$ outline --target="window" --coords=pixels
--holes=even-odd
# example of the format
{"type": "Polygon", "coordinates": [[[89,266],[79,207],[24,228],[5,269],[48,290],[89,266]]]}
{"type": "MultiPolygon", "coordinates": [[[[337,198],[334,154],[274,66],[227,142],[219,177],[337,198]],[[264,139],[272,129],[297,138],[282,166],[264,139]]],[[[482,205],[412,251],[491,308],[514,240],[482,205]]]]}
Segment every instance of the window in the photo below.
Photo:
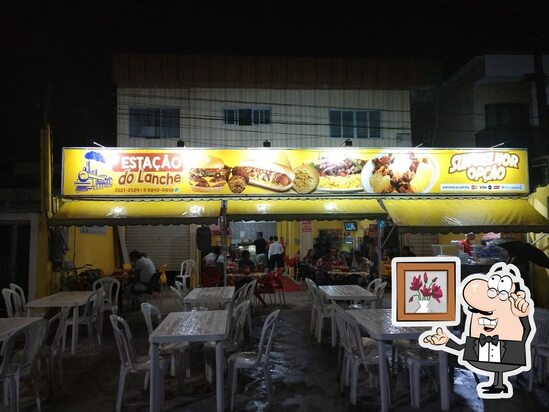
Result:
{"type": "Polygon", "coordinates": [[[151,139],[168,138],[179,139],[180,135],[180,117],[178,108],[129,108],[129,134],[131,138],[142,138],[151,139]]]}
{"type": "Polygon", "coordinates": [[[485,105],[485,111],[486,129],[518,128],[523,129],[528,128],[529,124],[529,108],[527,104],[513,103],[501,103],[497,104],[485,105]]]}
{"type": "Polygon", "coordinates": [[[381,138],[381,112],[376,110],[329,110],[330,133],[330,137],[339,138],[381,138]]]}
{"type": "Polygon", "coordinates": [[[224,109],[224,124],[229,125],[251,126],[254,125],[266,125],[271,124],[271,109],[259,109],[244,108],[240,109],[224,109]]]}

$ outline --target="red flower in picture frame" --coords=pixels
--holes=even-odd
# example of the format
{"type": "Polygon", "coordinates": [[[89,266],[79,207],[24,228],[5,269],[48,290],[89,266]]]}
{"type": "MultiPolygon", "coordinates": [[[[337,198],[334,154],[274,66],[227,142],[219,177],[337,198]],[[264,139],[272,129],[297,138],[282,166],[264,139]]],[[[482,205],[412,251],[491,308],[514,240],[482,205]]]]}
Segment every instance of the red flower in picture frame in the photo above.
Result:
{"type": "Polygon", "coordinates": [[[435,284],[433,284],[432,287],[432,296],[439,304],[440,302],[440,297],[441,299],[444,295],[442,290],[440,286],[435,284]]]}
{"type": "Polygon", "coordinates": [[[418,291],[420,289],[423,284],[421,280],[420,281],[420,276],[419,274],[416,278],[414,275],[412,282],[410,286],[410,290],[414,291],[418,291]]]}

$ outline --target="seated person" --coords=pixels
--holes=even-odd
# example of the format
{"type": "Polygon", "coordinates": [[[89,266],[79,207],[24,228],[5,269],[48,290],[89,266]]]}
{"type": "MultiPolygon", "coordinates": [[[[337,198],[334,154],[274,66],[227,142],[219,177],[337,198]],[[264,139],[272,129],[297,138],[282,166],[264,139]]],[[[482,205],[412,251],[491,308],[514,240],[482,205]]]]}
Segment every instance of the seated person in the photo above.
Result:
{"type": "Polygon", "coordinates": [[[297,278],[299,279],[312,278],[316,271],[315,263],[316,265],[315,253],[313,249],[309,249],[305,257],[299,261],[298,266],[298,274],[297,278]]]}
{"type": "Polygon", "coordinates": [[[351,262],[351,254],[348,252],[344,251],[340,251],[339,253],[338,251],[338,260],[342,266],[349,266],[351,262]]]}
{"type": "Polygon", "coordinates": [[[132,266],[132,273],[134,277],[128,284],[125,289],[125,294],[134,294],[147,291],[149,286],[149,283],[152,277],[156,272],[155,266],[151,259],[145,256],[144,254],[134,250],[129,255],[132,266]]]}
{"type": "Polygon", "coordinates": [[[369,272],[370,262],[367,258],[363,257],[358,250],[356,251],[355,251],[353,256],[354,256],[353,260],[351,264],[351,270],[356,271],[358,271],[369,272]]]}
{"type": "Polygon", "coordinates": [[[223,262],[223,258],[221,254],[221,248],[218,246],[214,246],[210,252],[203,258],[203,261],[206,266],[216,266],[217,263],[222,262],[223,262]]]}
{"type": "Polygon", "coordinates": [[[334,247],[330,249],[328,260],[329,259],[332,266],[338,266],[345,265],[345,260],[342,256],[340,251],[336,248],[334,247]]]}
{"type": "Polygon", "coordinates": [[[238,271],[239,273],[243,273],[247,271],[250,272],[254,270],[256,266],[254,261],[250,259],[250,252],[247,250],[243,250],[241,254],[241,258],[237,261],[238,267],[238,271]]]}
{"type": "Polygon", "coordinates": [[[333,260],[331,257],[330,252],[328,252],[317,260],[316,267],[315,279],[314,280],[317,285],[326,285],[333,284],[334,280],[328,272],[333,270],[332,264],[333,260]]]}

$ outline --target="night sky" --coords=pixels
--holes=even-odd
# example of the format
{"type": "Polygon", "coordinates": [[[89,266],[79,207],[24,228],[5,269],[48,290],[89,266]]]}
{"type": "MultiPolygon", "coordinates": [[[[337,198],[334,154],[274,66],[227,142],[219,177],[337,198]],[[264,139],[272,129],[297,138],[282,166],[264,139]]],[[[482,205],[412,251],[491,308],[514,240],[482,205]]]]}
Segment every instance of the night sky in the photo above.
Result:
{"type": "Polygon", "coordinates": [[[537,44],[548,52],[549,27],[546,22],[547,2],[520,2],[482,1],[404,1],[398,2],[342,1],[329,3],[298,1],[213,2],[205,1],[112,1],[106,2],[81,1],[3,2],[0,7],[2,138],[9,150],[2,151],[0,174],[9,174],[14,162],[37,162],[39,157],[39,131],[45,117],[51,121],[56,152],[63,146],[88,146],[90,138],[108,146],[116,145],[115,88],[111,80],[111,56],[113,52],[131,52],[245,55],[418,57],[442,59],[447,75],[476,54],[488,52],[531,52],[537,44]]]}

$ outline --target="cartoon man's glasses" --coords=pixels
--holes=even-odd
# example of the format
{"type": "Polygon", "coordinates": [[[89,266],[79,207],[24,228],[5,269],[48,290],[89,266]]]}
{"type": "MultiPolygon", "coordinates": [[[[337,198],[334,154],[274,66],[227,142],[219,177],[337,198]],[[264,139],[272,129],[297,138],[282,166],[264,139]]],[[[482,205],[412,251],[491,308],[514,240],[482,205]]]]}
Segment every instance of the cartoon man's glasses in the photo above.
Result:
{"type": "Polygon", "coordinates": [[[487,292],[488,297],[494,299],[497,295],[501,301],[503,301],[508,300],[509,296],[509,292],[504,290],[498,291],[498,290],[494,288],[490,288],[487,292]]]}

